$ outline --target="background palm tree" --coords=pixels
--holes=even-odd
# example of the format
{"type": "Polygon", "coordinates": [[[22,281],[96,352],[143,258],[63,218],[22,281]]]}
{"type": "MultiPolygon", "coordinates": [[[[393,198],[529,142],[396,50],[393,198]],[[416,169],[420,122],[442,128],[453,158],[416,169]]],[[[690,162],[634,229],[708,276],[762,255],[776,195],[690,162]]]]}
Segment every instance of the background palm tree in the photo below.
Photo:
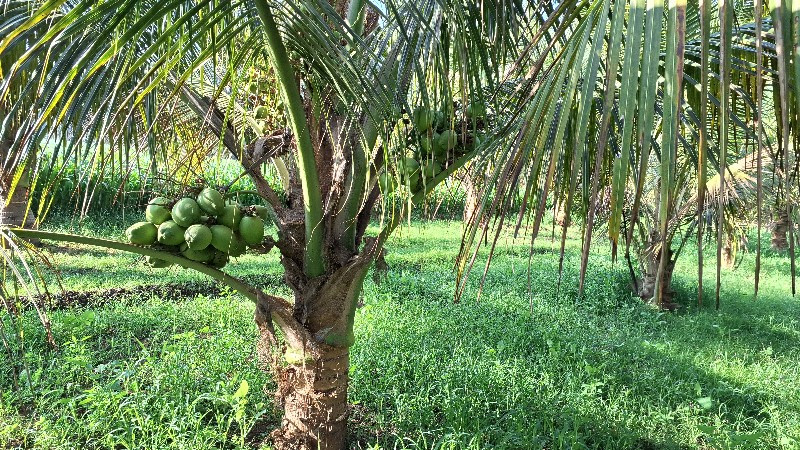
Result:
{"type": "MultiPolygon", "coordinates": [[[[214,134],[217,148],[239,161],[271,212],[278,238],[266,241],[262,250],[278,249],[292,300],[267,294],[210,266],[155,249],[64,234],[15,230],[17,236],[69,240],[131,251],[196,269],[234,287],[255,302],[263,356],[278,380],[278,403],[284,407],[284,423],[272,436],[277,448],[343,448],[347,409],[348,348],[353,344],[353,315],[366,272],[391,233],[436,186],[470,161],[486,176],[486,192],[466,233],[459,263],[459,295],[482,241],[490,242],[492,252],[507,221],[515,221],[515,231],[520,233],[526,217],[533,219],[529,232],[535,239],[550,198],[585,216],[581,285],[585,274],[599,192],[610,188],[610,238],[628,247],[633,227],[621,226],[628,191],[633,222],[639,218],[647,180],[658,179],[653,200],[660,248],[670,248],[670,223],[688,179],[704,200],[707,175],[716,169],[722,186],[734,129],[745,130],[761,115],[760,97],[731,84],[731,73],[779,81],[782,122],[795,115],[788,93],[787,45],[776,26],[776,51],[762,44],[771,34],[756,33],[757,44],[741,44],[751,28],[733,30],[733,4],[725,0],[716,5],[657,0],[554,2],[487,1],[478,4],[432,0],[423,2],[390,0],[378,5],[363,1],[153,1],[113,0],[102,2],[8,2],[0,26],[0,56],[17,50],[12,65],[3,67],[0,102],[20,90],[12,115],[21,119],[22,98],[32,110],[11,150],[29,156],[43,137],[56,136],[52,151],[104,167],[126,150],[125,136],[146,135],[150,161],[170,161],[177,181],[187,184],[191,166],[207,160],[195,150],[168,153],[192,138],[183,133],[158,133],[176,101],[195,114],[198,131],[214,134]],[[289,179],[284,197],[263,176],[267,160],[283,157],[289,179]],[[262,102],[286,112],[286,120],[265,131],[255,117],[262,102]],[[365,233],[375,205],[382,205],[386,220],[376,237],[365,233]],[[250,94],[250,84],[275,86],[281,98],[250,94]],[[745,56],[778,61],[778,71],[768,72],[745,56]],[[518,197],[522,206],[516,218],[508,216],[518,197]],[[741,118],[743,101],[752,119],[741,118]],[[712,28],[712,9],[721,20],[712,28]],[[41,71],[36,58],[49,61],[41,71]],[[434,138],[440,151],[430,151],[434,138]],[[698,66],[698,80],[689,75],[698,66]]],[[[656,279],[668,276],[669,252],[659,252],[656,279]]],[[[783,133],[784,167],[791,167],[788,132],[783,133]]],[[[740,15],[762,20],[747,4],[737,4],[740,15]]],[[[665,304],[663,283],[655,282],[656,304],[665,304]]],[[[163,185],[159,189],[188,192],[192,189],[163,185]]],[[[797,179],[785,176],[786,193],[797,179]]],[[[778,18],[789,13],[776,4],[778,18]]]]}

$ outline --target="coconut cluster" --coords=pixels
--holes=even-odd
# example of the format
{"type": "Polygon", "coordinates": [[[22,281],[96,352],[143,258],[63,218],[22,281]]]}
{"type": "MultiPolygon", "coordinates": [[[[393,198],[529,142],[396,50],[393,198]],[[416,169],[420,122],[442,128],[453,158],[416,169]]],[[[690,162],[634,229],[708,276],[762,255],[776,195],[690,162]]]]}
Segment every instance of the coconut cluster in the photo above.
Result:
{"type": "MultiPolygon", "coordinates": [[[[207,264],[217,268],[225,267],[231,257],[241,256],[250,247],[261,245],[264,238],[264,221],[267,216],[267,208],[259,205],[245,207],[234,201],[226,201],[220,192],[212,188],[205,188],[195,197],[186,196],[177,200],[163,197],[156,197],[149,202],[145,211],[145,221],[137,222],[126,230],[126,235],[129,242],[137,245],[156,246],[163,250],[179,254],[190,260],[207,264]]],[[[173,263],[147,256],[146,263],[152,267],[161,268],[169,266],[173,263]]]]}
{"type": "Polygon", "coordinates": [[[379,176],[379,182],[382,193],[389,194],[396,189],[398,179],[411,193],[416,192],[437,175],[454,160],[478,147],[481,142],[479,134],[474,128],[482,128],[486,114],[485,105],[469,104],[464,110],[462,119],[466,126],[453,126],[458,123],[455,117],[450,117],[443,111],[430,109],[423,106],[417,107],[410,118],[403,121],[407,125],[412,125],[408,134],[408,149],[403,158],[398,161],[396,173],[382,172],[379,176]]]}

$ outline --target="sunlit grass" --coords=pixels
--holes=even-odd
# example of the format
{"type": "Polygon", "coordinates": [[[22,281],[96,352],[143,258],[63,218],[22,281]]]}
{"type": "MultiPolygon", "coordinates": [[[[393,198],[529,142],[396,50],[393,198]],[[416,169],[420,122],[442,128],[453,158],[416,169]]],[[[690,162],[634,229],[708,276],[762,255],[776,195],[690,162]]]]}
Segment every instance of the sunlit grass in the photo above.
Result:
{"type": "MultiPolygon", "coordinates": [[[[564,274],[559,286],[557,243],[548,236],[538,239],[529,272],[529,240],[503,236],[478,301],[482,263],[475,269],[461,303],[453,303],[453,260],[460,244],[461,224],[438,222],[405,227],[390,241],[387,259],[390,269],[381,285],[368,279],[356,321],[357,342],[352,351],[350,400],[354,405],[350,429],[353,447],[480,448],[796,448],[800,443],[800,306],[789,294],[788,260],[784,255],[766,254],[760,299],[753,299],[753,253],[745,254],[739,267],[723,270],[722,310],[713,310],[713,245],[707,248],[705,308],[696,308],[695,249],[688,247],[675,272],[677,299],[684,307],[677,313],[657,312],[629,294],[625,261],[612,265],[602,238],[595,239],[585,297],[576,299],[580,240],[576,233],[569,236],[564,274]]],[[[252,322],[252,305],[224,289],[220,295],[199,295],[186,299],[139,295],[103,306],[56,311],[51,314],[59,350],[48,350],[34,315],[25,316],[25,364],[21,366],[20,389],[14,389],[7,355],[0,358],[0,445],[45,448],[165,448],[235,448],[259,442],[278,423],[267,392],[274,386],[254,361],[255,328],[252,322]],[[244,379],[249,387],[246,396],[234,396],[244,379]]],[[[206,282],[185,269],[149,270],[134,256],[60,249],[54,255],[66,289],[89,290],[167,283],[206,282]]],[[[229,266],[229,271],[286,296],[277,255],[247,256],[229,266]]],[[[110,223],[92,228],[101,236],[119,236],[120,224],[110,223]]]]}

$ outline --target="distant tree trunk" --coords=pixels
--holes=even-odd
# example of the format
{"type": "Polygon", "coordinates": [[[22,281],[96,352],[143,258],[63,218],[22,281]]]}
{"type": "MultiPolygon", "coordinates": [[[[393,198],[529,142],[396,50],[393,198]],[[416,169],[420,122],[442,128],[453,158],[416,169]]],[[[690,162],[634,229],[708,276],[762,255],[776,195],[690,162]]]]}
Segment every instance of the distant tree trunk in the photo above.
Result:
{"type": "Polygon", "coordinates": [[[722,263],[723,267],[728,268],[732,268],[735,263],[735,255],[733,238],[731,236],[727,236],[722,251],[723,260],[722,263]]]}
{"type": "MultiPolygon", "coordinates": [[[[660,243],[660,238],[658,232],[652,231],[646,246],[646,250],[640,255],[640,263],[642,274],[642,278],[637,281],[637,290],[635,293],[643,300],[647,302],[651,301],[655,295],[658,271],[661,253],[657,248],[660,243]]],[[[674,309],[675,305],[672,301],[674,293],[671,287],[671,282],[675,265],[673,254],[673,250],[669,247],[668,252],[669,258],[662,278],[660,281],[660,286],[662,294],[662,303],[656,306],[663,309],[674,309]]]]}
{"type": "Polygon", "coordinates": [[[771,231],[772,235],[771,244],[774,250],[784,251],[788,249],[788,243],[787,236],[789,228],[789,220],[788,215],[785,209],[782,209],[778,212],[776,221],[773,224],[771,231]]]}
{"type": "MultiPolygon", "coordinates": [[[[35,221],[32,212],[28,210],[28,200],[30,183],[29,180],[29,170],[26,169],[9,199],[8,193],[11,189],[13,182],[14,172],[14,168],[7,170],[0,169],[0,224],[15,227],[32,227],[35,221]]],[[[10,138],[6,137],[0,141],[0,163],[4,162],[12,143],[10,138]]]]}

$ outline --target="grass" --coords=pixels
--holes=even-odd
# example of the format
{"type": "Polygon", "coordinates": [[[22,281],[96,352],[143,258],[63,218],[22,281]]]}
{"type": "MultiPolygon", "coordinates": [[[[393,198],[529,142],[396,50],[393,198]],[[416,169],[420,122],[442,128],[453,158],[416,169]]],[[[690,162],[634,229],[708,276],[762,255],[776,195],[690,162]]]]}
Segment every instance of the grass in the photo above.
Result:
{"type": "MultiPolygon", "coordinates": [[[[737,268],[723,270],[722,310],[696,307],[694,249],[688,249],[675,271],[676,300],[685,306],[677,313],[656,312],[628,294],[626,267],[609,263],[609,249],[601,244],[592,252],[586,296],[577,300],[578,240],[569,240],[565,273],[559,289],[557,243],[539,239],[530,272],[532,292],[528,290],[528,242],[504,239],[478,299],[480,270],[476,270],[462,302],[454,304],[452,263],[459,246],[460,224],[436,222],[404,228],[390,240],[387,260],[390,270],[380,285],[368,279],[356,321],[357,342],[351,353],[351,446],[358,448],[640,448],[796,448],[800,446],[800,304],[789,294],[788,261],[785,256],[767,253],[760,297],[753,299],[753,253],[746,253],[737,268]]],[[[210,291],[199,276],[181,269],[151,270],[130,255],[61,247],[54,256],[66,289],[81,291],[169,283],[196,285],[201,293],[169,297],[143,290],[85,307],[52,311],[51,318],[59,349],[49,350],[33,313],[25,315],[20,386],[14,389],[9,358],[0,359],[0,447],[51,448],[245,448],[259,443],[278,422],[268,394],[275,386],[255,361],[252,305],[234,293],[210,291]]],[[[276,254],[246,257],[230,266],[230,272],[286,295],[276,254]]],[[[107,236],[120,236],[122,224],[110,220],[81,230],[107,236]]],[[[714,286],[713,248],[708,247],[705,285],[714,286]]],[[[705,305],[713,305],[713,292],[707,291],[705,305]]]]}

